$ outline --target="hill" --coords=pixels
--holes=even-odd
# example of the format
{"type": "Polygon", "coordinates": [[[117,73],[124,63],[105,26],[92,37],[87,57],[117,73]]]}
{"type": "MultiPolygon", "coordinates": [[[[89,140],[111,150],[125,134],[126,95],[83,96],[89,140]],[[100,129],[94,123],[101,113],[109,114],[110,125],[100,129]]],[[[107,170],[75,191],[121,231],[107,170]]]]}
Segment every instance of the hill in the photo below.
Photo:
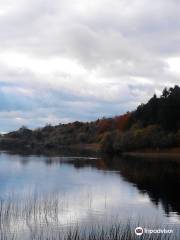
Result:
{"type": "Polygon", "coordinates": [[[135,111],[127,113],[121,116],[116,116],[112,118],[105,118],[90,122],[76,122],[65,124],[61,124],[54,126],[48,125],[44,127],[33,130],[31,130],[23,126],[19,130],[8,133],[0,137],[0,149],[6,149],[21,148],[25,147],[30,149],[37,148],[47,148],[45,149],[79,146],[93,146],[96,150],[100,148],[103,151],[112,153],[115,152],[131,151],[139,149],[145,149],[149,148],[154,149],[159,149],[176,147],[180,146],[180,87],[176,86],[174,88],[164,89],[160,98],[155,95],[145,104],[141,104],[135,111]]]}

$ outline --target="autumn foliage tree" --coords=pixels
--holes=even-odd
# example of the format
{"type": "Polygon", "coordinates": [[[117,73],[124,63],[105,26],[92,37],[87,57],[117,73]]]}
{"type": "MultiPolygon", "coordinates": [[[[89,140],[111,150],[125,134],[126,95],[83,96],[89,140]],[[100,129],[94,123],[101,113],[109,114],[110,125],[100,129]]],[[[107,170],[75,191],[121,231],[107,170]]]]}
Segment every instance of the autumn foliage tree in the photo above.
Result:
{"type": "Polygon", "coordinates": [[[103,133],[111,130],[112,126],[112,119],[108,119],[104,118],[100,120],[99,121],[97,126],[98,132],[99,133],[103,133]]]}
{"type": "Polygon", "coordinates": [[[129,125],[130,127],[131,112],[130,114],[129,112],[125,114],[120,116],[115,117],[114,122],[115,120],[115,128],[120,131],[123,132],[128,129],[129,125]]]}

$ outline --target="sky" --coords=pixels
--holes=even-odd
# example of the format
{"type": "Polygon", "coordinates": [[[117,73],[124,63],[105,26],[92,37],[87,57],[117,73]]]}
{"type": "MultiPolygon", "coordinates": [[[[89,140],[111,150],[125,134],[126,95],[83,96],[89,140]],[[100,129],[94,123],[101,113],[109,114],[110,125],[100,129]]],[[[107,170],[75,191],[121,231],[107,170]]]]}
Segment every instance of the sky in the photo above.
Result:
{"type": "Polygon", "coordinates": [[[155,93],[159,95],[164,87],[169,87],[179,84],[180,74],[180,0],[90,0],[11,0],[0,0],[0,132],[6,132],[14,130],[24,125],[30,128],[34,128],[49,124],[55,124],[76,121],[90,121],[98,118],[119,115],[136,108],[140,103],[145,102],[155,93]]]}

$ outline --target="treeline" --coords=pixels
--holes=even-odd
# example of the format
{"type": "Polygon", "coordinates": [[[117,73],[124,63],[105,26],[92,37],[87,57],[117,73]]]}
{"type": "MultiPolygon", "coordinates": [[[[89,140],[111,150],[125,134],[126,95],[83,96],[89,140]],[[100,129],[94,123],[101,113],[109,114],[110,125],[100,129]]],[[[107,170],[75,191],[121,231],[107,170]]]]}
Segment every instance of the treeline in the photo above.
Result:
{"type": "Polygon", "coordinates": [[[175,131],[177,131],[180,127],[180,87],[176,86],[174,88],[164,89],[162,94],[158,99],[156,95],[155,95],[149,100],[147,104],[144,104],[140,105],[134,113],[134,117],[135,121],[139,120],[142,124],[144,126],[153,125],[151,124],[156,124],[160,125],[164,130],[175,131]]]}
{"type": "Polygon", "coordinates": [[[97,121],[87,122],[79,122],[77,121],[72,123],[64,124],[60,124],[55,126],[47,125],[45,127],[36,129],[35,130],[31,130],[24,126],[19,129],[19,130],[5,134],[0,141],[0,148],[8,148],[21,147],[25,146],[31,148],[41,147],[48,148],[55,148],[64,147],[81,144],[95,144],[100,145],[103,140],[108,132],[120,131],[124,131],[129,128],[129,123],[128,118],[129,120],[131,113],[124,114],[126,115],[109,118],[98,119],[97,121]]]}
{"type": "Polygon", "coordinates": [[[176,147],[180,146],[180,87],[176,86],[174,88],[164,89],[161,96],[159,98],[155,95],[145,104],[141,104],[135,111],[131,113],[131,117],[129,119],[129,129],[123,132],[108,133],[104,139],[102,143],[102,149],[109,152],[114,152],[129,151],[148,148],[157,149],[176,147]]]}
{"type": "Polygon", "coordinates": [[[105,118],[90,122],[76,122],[54,126],[48,125],[42,128],[31,130],[26,127],[22,127],[18,130],[7,134],[0,138],[0,148],[12,148],[25,146],[31,148],[41,147],[48,148],[57,148],[70,146],[78,144],[96,144],[100,146],[102,151],[109,152],[118,152],[149,148],[157,149],[175,147],[180,146],[180,87],[176,86],[174,88],[164,89],[160,98],[155,95],[145,104],[141,104],[135,111],[127,113],[121,116],[117,116],[113,118],[105,118]]]}

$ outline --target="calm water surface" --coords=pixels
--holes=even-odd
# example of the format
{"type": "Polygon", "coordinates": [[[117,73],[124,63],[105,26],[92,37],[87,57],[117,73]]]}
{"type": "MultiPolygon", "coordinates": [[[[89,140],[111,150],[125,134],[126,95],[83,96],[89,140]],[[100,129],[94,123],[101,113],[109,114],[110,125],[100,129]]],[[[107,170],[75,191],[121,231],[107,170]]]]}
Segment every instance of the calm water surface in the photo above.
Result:
{"type": "Polygon", "coordinates": [[[142,222],[145,226],[150,225],[154,226],[157,223],[161,226],[168,224],[173,227],[180,225],[180,195],[179,191],[180,181],[180,161],[176,160],[164,160],[124,159],[120,157],[107,157],[103,158],[64,156],[55,157],[43,156],[26,156],[1,152],[0,155],[0,192],[1,208],[6,208],[10,202],[9,212],[12,212],[7,224],[11,229],[12,232],[18,232],[24,236],[31,229],[27,225],[35,221],[36,226],[42,226],[44,221],[49,224],[56,225],[55,227],[68,226],[75,224],[88,226],[88,225],[97,223],[106,225],[113,222],[124,222],[129,219],[136,222],[142,222]],[[41,207],[50,212],[45,216],[41,207]],[[56,220],[52,217],[56,215],[56,220]],[[33,212],[33,220],[31,214],[33,212]],[[29,211],[29,214],[24,212],[29,211]]]}

